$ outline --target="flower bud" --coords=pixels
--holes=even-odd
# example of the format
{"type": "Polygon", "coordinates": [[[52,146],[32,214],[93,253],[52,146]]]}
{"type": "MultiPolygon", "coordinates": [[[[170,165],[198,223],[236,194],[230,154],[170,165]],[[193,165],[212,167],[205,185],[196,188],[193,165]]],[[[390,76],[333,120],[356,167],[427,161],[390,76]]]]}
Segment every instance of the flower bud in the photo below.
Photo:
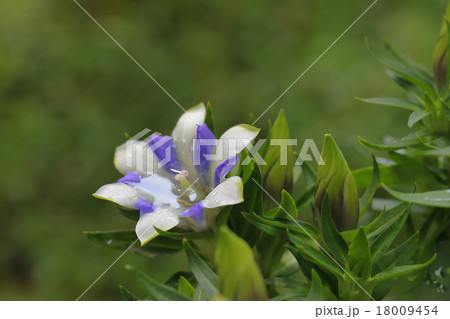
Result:
{"type": "Polygon", "coordinates": [[[315,191],[314,202],[315,211],[318,218],[320,217],[322,202],[325,194],[327,191],[330,200],[332,219],[338,231],[344,231],[356,228],[358,222],[359,210],[359,201],[358,192],[354,178],[343,155],[331,135],[327,134],[323,146],[321,155],[326,165],[319,166],[315,191]]]}
{"type": "Polygon", "coordinates": [[[289,127],[283,110],[281,110],[276,119],[273,126],[270,130],[266,146],[263,157],[266,165],[261,165],[262,180],[264,187],[275,199],[279,200],[283,189],[289,192],[292,190],[293,180],[293,168],[294,160],[291,145],[295,145],[289,136],[289,127]]]}
{"type": "Polygon", "coordinates": [[[435,77],[436,84],[439,90],[440,90],[447,81],[449,47],[448,49],[449,39],[449,31],[448,33],[449,22],[447,17],[450,17],[450,3],[447,8],[439,35],[438,41],[435,47],[433,55],[433,69],[435,77]]]}

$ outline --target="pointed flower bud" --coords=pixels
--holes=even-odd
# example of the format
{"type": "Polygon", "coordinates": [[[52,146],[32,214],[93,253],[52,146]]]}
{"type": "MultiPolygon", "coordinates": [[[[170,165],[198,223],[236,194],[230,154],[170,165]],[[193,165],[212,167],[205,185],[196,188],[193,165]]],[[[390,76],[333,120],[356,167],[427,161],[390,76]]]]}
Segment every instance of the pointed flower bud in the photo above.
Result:
{"type": "Polygon", "coordinates": [[[295,145],[290,138],[288,124],[283,110],[281,110],[276,119],[273,126],[270,130],[267,142],[263,157],[266,164],[261,166],[262,177],[264,188],[273,196],[278,200],[281,198],[282,189],[291,192],[293,183],[293,168],[294,160],[292,150],[292,145],[295,145]]]}
{"type": "Polygon", "coordinates": [[[448,30],[449,24],[448,18],[450,17],[450,2],[445,13],[437,44],[436,44],[433,55],[433,69],[435,77],[436,84],[439,90],[440,90],[447,81],[449,47],[448,49],[449,39],[449,34],[448,30]]]}
{"type": "Polygon", "coordinates": [[[353,176],[343,155],[331,135],[327,133],[324,143],[321,155],[326,165],[319,165],[314,200],[315,211],[319,219],[323,198],[327,191],[330,200],[332,217],[336,228],[340,231],[350,230],[356,228],[359,214],[359,199],[356,184],[353,176]]]}

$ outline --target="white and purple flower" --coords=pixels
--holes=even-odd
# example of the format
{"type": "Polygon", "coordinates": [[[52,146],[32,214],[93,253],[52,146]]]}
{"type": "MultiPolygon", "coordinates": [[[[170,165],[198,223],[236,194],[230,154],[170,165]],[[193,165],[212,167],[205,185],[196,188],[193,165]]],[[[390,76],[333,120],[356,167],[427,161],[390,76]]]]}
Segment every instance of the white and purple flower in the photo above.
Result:
{"type": "Polygon", "coordinates": [[[259,129],[244,124],[235,126],[229,129],[217,140],[205,123],[206,108],[202,103],[188,110],[180,117],[170,137],[154,134],[146,141],[136,141],[138,148],[130,149],[125,143],[116,148],[114,163],[116,167],[124,176],[115,183],[102,186],[93,196],[114,202],[126,208],[140,210],[140,218],[136,226],[136,233],[143,246],[159,234],[153,226],[166,231],[176,226],[183,228],[204,229],[213,224],[220,207],[237,204],[243,201],[243,182],[239,176],[225,177],[237,162],[237,155],[259,134],[259,129]],[[155,159],[159,162],[161,167],[155,170],[141,170],[142,162],[146,162],[146,167],[152,167],[155,159]],[[152,155],[143,158],[146,153],[152,155]]]}

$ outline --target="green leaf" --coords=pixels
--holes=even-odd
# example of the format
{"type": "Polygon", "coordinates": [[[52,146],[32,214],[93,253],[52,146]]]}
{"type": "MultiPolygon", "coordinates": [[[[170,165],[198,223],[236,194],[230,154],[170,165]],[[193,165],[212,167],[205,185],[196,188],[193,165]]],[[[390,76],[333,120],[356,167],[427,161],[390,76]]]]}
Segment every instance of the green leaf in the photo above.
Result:
{"type": "MultiPolygon", "coordinates": [[[[430,172],[430,170],[421,163],[419,164],[410,163],[410,164],[385,165],[379,166],[380,174],[380,182],[390,186],[397,186],[411,184],[416,184],[422,188],[429,188],[436,184],[437,180],[430,172]],[[414,175],[410,173],[414,171],[414,175]]],[[[368,167],[359,169],[352,172],[359,189],[369,187],[373,174],[373,167],[368,167]]]]}
{"type": "Polygon", "coordinates": [[[178,291],[190,299],[192,299],[194,294],[195,289],[194,288],[185,277],[182,276],[179,278],[179,282],[178,291]]]}
{"type": "Polygon", "coordinates": [[[274,218],[276,217],[285,219],[290,221],[291,220],[295,220],[298,218],[298,214],[297,207],[295,202],[291,196],[287,191],[283,190],[281,196],[281,201],[279,207],[275,210],[273,210],[271,214],[267,214],[266,216],[270,218],[274,218]]]}
{"type": "Polygon", "coordinates": [[[260,168],[253,158],[250,163],[254,166],[250,176],[247,180],[244,185],[244,202],[240,204],[235,206],[237,211],[239,212],[243,211],[249,213],[253,212],[257,214],[262,215],[262,191],[259,185],[262,185],[261,179],[261,175],[260,168]]]}
{"type": "Polygon", "coordinates": [[[351,271],[354,275],[361,278],[366,279],[370,276],[372,271],[371,252],[368,240],[365,233],[364,228],[360,227],[357,232],[356,235],[351,242],[348,253],[348,264],[351,271]]]}
{"type": "Polygon", "coordinates": [[[181,240],[185,238],[189,240],[200,239],[202,239],[207,238],[212,236],[212,232],[208,231],[196,232],[171,232],[162,230],[156,227],[154,227],[155,229],[161,236],[174,239],[181,240]]]}
{"type": "Polygon", "coordinates": [[[218,277],[209,267],[204,260],[199,257],[197,253],[193,250],[191,246],[187,240],[183,240],[183,246],[193,273],[199,284],[203,289],[206,295],[211,298],[218,294],[218,277]]]}
{"type": "Polygon", "coordinates": [[[332,260],[328,254],[322,252],[320,248],[315,244],[311,243],[309,239],[304,238],[301,236],[295,236],[292,234],[288,233],[289,237],[291,241],[297,247],[287,247],[291,252],[299,254],[305,259],[315,264],[339,278],[342,276],[342,271],[336,262],[332,260]]]}
{"type": "Polygon", "coordinates": [[[144,246],[141,247],[134,230],[121,230],[119,231],[85,231],[84,234],[91,240],[103,246],[123,251],[128,249],[128,251],[147,257],[155,257],[155,256],[167,254],[175,252],[181,249],[181,242],[169,238],[157,237],[144,246]]]}
{"type": "Polygon", "coordinates": [[[312,202],[314,195],[315,185],[311,185],[306,191],[302,193],[296,201],[297,211],[299,212],[305,207],[312,202]]]}
{"type": "Polygon", "coordinates": [[[120,213],[125,217],[132,220],[137,221],[139,220],[140,216],[140,212],[137,210],[132,210],[124,208],[118,205],[117,206],[117,207],[120,213]]]}
{"type": "Polygon", "coordinates": [[[410,114],[410,116],[408,120],[408,126],[411,127],[418,122],[426,117],[432,113],[424,110],[416,110],[410,114]]]}
{"type": "Polygon", "coordinates": [[[346,243],[339,233],[334,224],[331,214],[330,202],[329,199],[328,194],[325,194],[322,204],[321,217],[321,233],[323,241],[328,248],[330,253],[341,263],[341,265],[345,264],[348,248],[346,243]]]}
{"type": "Polygon", "coordinates": [[[271,225],[265,221],[268,221],[254,214],[250,214],[243,212],[241,213],[244,217],[249,223],[257,228],[262,231],[270,235],[283,240],[288,240],[287,234],[285,229],[281,229],[285,227],[278,227],[274,225],[271,225]]]}
{"type": "Polygon", "coordinates": [[[214,120],[212,112],[212,108],[210,102],[208,102],[206,107],[205,120],[204,122],[214,135],[217,136],[215,130],[214,120]]]}
{"type": "Polygon", "coordinates": [[[369,185],[363,194],[360,199],[360,210],[359,219],[362,219],[361,218],[370,206],[373,198],[375,194],[378,187],[379,180],[380,174],[378,165],[375,157],[372,153],[373,165],[373,172],[371,181],[369,185]]]}
{"type": "Polygon", "coordinates": [[[426,72],[423,71],[423,69],[417,71],[417,68],[413,68],[413,65],[404,60],[398,55],[395,56],[396,61],[391,60],[382,56],[370,48],[366,37],[366,43],[368,48],[375,57],[386,67],[390,70],[397,74],[398,76],[420,88],[425,92],[427,92],[432,96],[436,96],[436,92],[435,90],[432,76],[426,72]]]}
{"type": "Polygon", "coordinates": [[[306,282],[299,280],[281,277],[272,277],[274,278],[269,278],[264,280],[265,285],[273,286],[277,288],[288,288],[294,290],[296,290],[296,293],[303,292],[306,296],[308,285],[306,282]]]}
{"type": "Polygon", "coordinates": [[[193,297],[194,301],[204,301],[208,300],[208,298],[203,288],[199,285],[196,286],[193,297]]]}
{"type": "Polygon", "coordinates": [[[251,162],[253,169],[250,176],[244,186],[243,196],[245,200],[241,203],[232,207],[230,215],[228,219],[228,224],[232,226],[234,231],[252,245],[256,243],[261,233],[242,216],[241,212],[254,213],[259,215],[263,215],[263,193],[259,185],[262,185],[260,169],[253,158],[251,162]]]}
{"type": "Polygon", "coordinates": [[[312,273],[312,277],[310,289],[307,298],[308,301],[325,301],[326,299],[325,295],[324,294],[324,288],[321,280],[319,276],[313,268],[312,273]]]}
{"type": "Polygon", "coordinates": [[[127,289],[124,286],[120,285],[119,288],[122,295],[125,301],[138,301],[139,299],[135,296],[127,289]]]}
{"type": "Polygon", "coordinates": [[[176,290],[161,283],[153,279],[147,275],[140,271],[126,264],[125,268],[131,271],[139,281],[144,289],[154,300],[159,301],[186,301],[191,300],[184,295],[180,293],[176,290]]]}
{"type": "MultiPolygon", "coordinates": [[[[318,238],[318,233],[316,229],[310,224],[306,222],[302,221],[279,221],[260,216],[253,214],[243,213],[243,216],[251,223],[260,229],[271,234],[270,228],[280,228],[287,229],[303,234],[307,236],[311,236],[314,238],[318,238]],[[267,227],[260,227],[262,226],[269,226],[267,227]]],[[[282,239],[287,238],[283,236],[282,239]]]]}
{"type": "Polygon", "coordinates": [[[382,184],[383,188],[390,194],[397,199],[415,204],[427,206],[438,207],[450,208],[450,189],[433,191],[428,192],[416,193],[404,193],[396,191],[387,186],[388,185],[382,184]]]}
{"type": "Polygon", "coordinates": [[[251,248],[246,242],[231,231],[226,226],[222,226],[219,230],[218,238],[218,242],[215,254],[215,260],[217,265],[219,278],[219,285],[222,295],[231,300],[267,300],[268,298],[265,285],[251,248]]]}
{"type": "Polygon", "coordinates": [[[422,264],[409,265],[403,266],[398,266],[390,268],[377,274],[373,277],[371,279],[369,282],[373,285],[374,285],[380,282],[388,279],[397,277],[411,273],[422,269],[426,267],[432,263],[436,257],[436,253],[431,259],[426,262],[422,264]]]}
{"type": "Polygon", "coordinates": [[[450,146],[443,147],[443,148],[428,150],[413,150],[413,153],[420,156],[429,157],[450,157],[450,146]]]}
{"type": "Polygon", "coordinates": [[[384,270],[397,265],[403,265],[408,263],[410,259],[413,255],[417,247],[419,238],[419,232],[417,231],[416,233],[395,248],[391,250],[384,254],[383,258],[378,261],[377,266],[378,269],[382,269],[384,270]]]}
{"type": "Polygon", "coordinates": [[[404,147],[416,145],[420,143],[418,140],[413,140],[405,141],[393,138],[387,143],[383,144],[376,144],[368,141],[359,136],[358,135],[358,139],[361,144],[366,146],[375,150],[388,151],[396,150],[406,148],[404,147]]]}
{"type": "MultiPolygon", "coordinates": [[[[375,237],[382,233],[402,217],[404,213],[408,210],[411,204],[404,202],[388,210],[383,210],[381,214],[367,226],[363,227],[365,231],[367,238],[370,239],[375,237]]],[[[353,230],[341,233],[341,234],[346,241],[349,242],[355,237],[357,230],[353,230]]]]}
{"type": "Polygon", "coordinates": [[[397,236],[407,219],[409,214],[409,208],[402,213],[402,214],[392,225],[377,236],[371,247],[372,259],[372,264],[374,265],[382,258],[384,254],[389,248],[394,240],[397,236]]]}
{"type": "Polygon", "coordinates": [[[379,98],[356,98],[359,100],[363,102],[374,104],[385,105],[392,106],[404,109],[407,109],[412,111],[421,110],[420,106],[409,101],[404,99],[391,97],[381,97],[379,98]]]}

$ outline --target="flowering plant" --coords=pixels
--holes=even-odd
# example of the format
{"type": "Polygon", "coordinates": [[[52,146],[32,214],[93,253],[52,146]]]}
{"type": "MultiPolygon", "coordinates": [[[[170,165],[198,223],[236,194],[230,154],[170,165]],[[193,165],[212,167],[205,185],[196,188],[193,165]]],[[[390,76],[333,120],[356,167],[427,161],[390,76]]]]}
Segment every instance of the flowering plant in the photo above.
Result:
{"type": "Polygon", "coordinates": [[[445,18],[434,58],[434,74],[398,54],[387,44],[390,59],[374,53],[388,69],[388,73],[408,94],[409,100],[394,98],[361,99],[365,102],[401,107],[412,111],[407,124],[415,130],[403,139],[389,138],[386,144],[376,144],[359,137],[360,143],[377,151],[387,151],[390,159],[372,155],[372,166],[352,171],[331,134],[326,133],[321,154],[311,149],[318,166],[311,165],[312,156],[302,150],[299,155],[293,151],[286,118],[282,110],[268,132],[266,142],[255,142],[260,130],[247,124],[233,126],[216,139],[211,106],[200,104],[190,109],[180,117],[170,137],[155,133],[145,140],[132,139],[116,148],[114,163],[118,171],[124,175],[117,182],[100,187],[93,196],[116,203],[124,216],[137,222],[135,231],[85,232],[90,239],[102,245],[132,252],[151,258],[183,250],[190,267],[188,272],[174,274],[174,279],[163,284],[131,266],[127,266],[143,285],[147,296],[139,298],[121,285],[121,292],[126,300],[366,300],[417,299],[428,268],[435,260],[438,241],[448,241],[449,175],[449,158],[450,82],[447,75],[449,26],[445,18]],[[395,188],[415,185],[416,189],[408,193],[395,188]],[[393,196],[392,205],[386,206],[386,196],[393,196]]]}

